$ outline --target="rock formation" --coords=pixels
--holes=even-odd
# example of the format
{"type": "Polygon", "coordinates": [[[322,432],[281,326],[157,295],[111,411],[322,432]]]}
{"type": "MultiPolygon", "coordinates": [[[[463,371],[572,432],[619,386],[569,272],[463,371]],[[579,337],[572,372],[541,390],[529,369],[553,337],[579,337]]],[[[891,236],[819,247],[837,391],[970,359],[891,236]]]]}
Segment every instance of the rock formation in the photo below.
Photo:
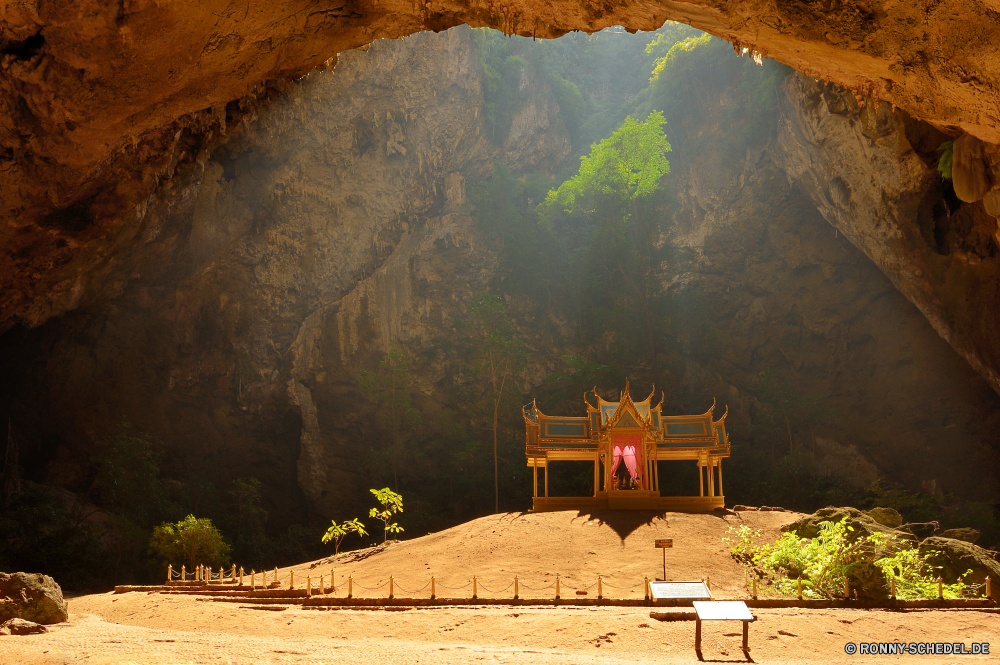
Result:
{"type": "MultiPolygon", "coordinates": [[[[105,298],[119,282],[123,258],[145,242],[144,230],[160,225],[148,218],[164,199],[181,195],[200,175],[211,148],[254,122],[260,102],[275,97],[290,80],[333,60],[340,52],[381,39],[468,23],[543,38],[619,24],[631,29],[654,29],[669,19],[680,20],[732,42],[738,51],[782,60],[813,78],[838,84],[860,98],[881,99],[936,127],[955,140],[956,192],[960,200],[982,201],[980,215],[1000,213],[997,171],[1000,9],[995,0],[947,0],[927,6],[886,0],[869,4],[635,0],[603,6],[572,0],[540,3],[527,0],[414,2],[367,0],[350,3],[310,2],[250,3],[241,8],[212,1],[185,4],[85,2],[6,3],[0,26],[0,211],[4,222],[0,236],[6,251],[0,260],[0,331],[19,323],[34,327],[55,316],[105,298]]],[[[915,257],[897,256],[862,239],[883,236],[884,228],[858,225],[858,234],[848,234],[928,316],[935,327],[997,389],[998,351],[987,312],[998,310],[990,268],[958,266],[955,258],[924,268],[915,257]]]]}
{"type": "MultiPolygon", "coordinates": [[[[5,391],[41,444],[38,455],[51,482],[78,488],[90,443],[84,432],[101,433],[123,416],[160,439],[169,452],[163,468],[174,477],[196,472],[222,484],[233,477],[254,476],[264,481],[269,509],[283,519],[348,510],[368,486],[358,470],[357,443],[375,412],[357,393],[356,375],[397,342],[414,358],[415,398],[426,414],[437,415],[462,388],[436,345],[455,341],[464,300],[491,280],[497,256],[467,215],[466,188],[485,177],[496,158],[524,170],[558,165],[571,150],[551,95],[535,80],[503,147],[482,137],[481,73],[468,28],[422,35],[343,54],[336,69],[313,72],[268,106],[249,106],[253,120],[221,146],[183,168],[149,200],[125,240],[106,239],[110,253],[74,294],[92,293],[89,304],[33,330],[18,327],[4,335],[5,391]]],[[[896,148],[919,127],[933,139],[936,130],[870,104],[861,109],[851,94],[793,76],[785,85],[778,139],[734,144],[739,129],[718,113],[727,90],[707,90],[711,103],[672,118],[671,184],[678,199],[676,242],[697,254],[694,266],[666,287],[680,304],[674,319],[678,343],[662,359],[672,380],[667,394],[677,408],[706,408],[713,395],[730,408],[731,433],[749,450],[754,419],[765,408],[759,372],[776,367],[810,394],[828,396],[829,411],[792,414],[786,425],[789,449],[809,455],[824,471],[849,475],[862,486],[885,474],[915,487],[928,480],[968,499],[982,500],[997,494],[990,480],[968,495],[967,468],[995,469],[996,453],[987,443],[998,423],[997,396],[947,346],[883,275],[913,253],[894,231],[871,239],[859,225],[912,224],[910,217],[945,196],[937,174],[916,152],[896,148]],[[877,267],[850,244],[881,257],[877,267]],[[865,158],[879,165],[875,174],[862,168],[865,158]],[[837,114],[823,95],[844,104],[837,114]],[[830,141],[814,138],[829,125],[830,141]],[[888,213],[876,205],[882,191],[888,213]]],[[[518,304],[543,311],[546,325],[524,330],[535,355],[529,385],[539,386],[567,350],[558,311],[537,303],[518,304]]],[[[973,223],[959,236],[930,232],[930,237],[989,257],[991,236],[981,243],[973,223]]],[[[86,301],[49,299],[51,313],[86,301]]],[[[920,306],[923,292],[900,289],[920,306]]],[[[927,242],[918,228],[906,242],[927,242]]]]}
{"type": "Polygon", "coordinates": [[[1000,349],[996,348],[998,281],[997,243],[1000,239],[995,220],[984,212],[983,204],[965,205],[953,199],[948,202],[946,188],[934,167],[937,147],[947,137],[885,105],[869,104],[861,109],[850,92],[797,75],[787,82],[779,141],[781,148],[778,159],[794,183],[807,193],[824,217],[874,261],[900,291],[918,307],[936,329],[995,389],[1000,392],[1000,349]]]}
{"type": "Polygon", "coordinates": [[[0,572],[0,623],[17,618],[40,624],[50,624],[63,622],[68,620],[67,604],[63,597],[61,588],[50,576],[17,572],[10,574],[0,572]]]}

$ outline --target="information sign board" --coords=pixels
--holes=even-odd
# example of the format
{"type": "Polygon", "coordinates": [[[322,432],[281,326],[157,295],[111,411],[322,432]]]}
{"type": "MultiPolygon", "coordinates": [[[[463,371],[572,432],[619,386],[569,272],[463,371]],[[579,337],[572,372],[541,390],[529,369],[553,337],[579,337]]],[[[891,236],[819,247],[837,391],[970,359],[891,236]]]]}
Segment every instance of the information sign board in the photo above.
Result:
{"type": "Polygon", "coordinates": [[[711,600],[713,597],[705,581],[656,581],[649,583],[651,595],[654,600],[667,599],[711,600]]]}

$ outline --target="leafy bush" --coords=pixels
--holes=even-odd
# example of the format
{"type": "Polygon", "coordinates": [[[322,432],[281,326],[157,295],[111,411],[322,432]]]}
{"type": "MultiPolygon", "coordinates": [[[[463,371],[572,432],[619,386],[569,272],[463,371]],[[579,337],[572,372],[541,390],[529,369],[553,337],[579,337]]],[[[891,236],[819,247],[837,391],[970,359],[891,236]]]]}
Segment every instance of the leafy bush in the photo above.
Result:
{"type": "Polygon", "coordinates": [[[150,554],[164,564],[181,562],[192,568],[199,564],[206,564],[210,566],[220,566],[228,561],[230,548],[217,528],[206,518],[197,518],[193,515],[189,515],[175,524],[164,523],[154,529],[149,545],[150,554]]]}
{"type": "MultiPolygon", "coordinates": [[[[891,579],[896,578],[896,597],[902,599],[938,597],[938,587],[933,568],[927,561],[927,557],[899,542],[895,537],[877,532],[865,537],[852,537],[853,529],[844,519],[836,523],[828,521],[821,523],[822,531],[815,539],[799,538],[794,531],[783,534],[775,543],[758,543],[761,533],[743,525],[729,528],[724,541],[730,543],[730,555],[743,567],[747,575],[762,579],[781,594],[797,594],[799,577],[804,598],[843,598],[846,580],[856,596],[882,597],[889,596],[891,579]]],[[[961,582],[942,586],[945,598],[961,598],[970,588],[961,582]]]]}

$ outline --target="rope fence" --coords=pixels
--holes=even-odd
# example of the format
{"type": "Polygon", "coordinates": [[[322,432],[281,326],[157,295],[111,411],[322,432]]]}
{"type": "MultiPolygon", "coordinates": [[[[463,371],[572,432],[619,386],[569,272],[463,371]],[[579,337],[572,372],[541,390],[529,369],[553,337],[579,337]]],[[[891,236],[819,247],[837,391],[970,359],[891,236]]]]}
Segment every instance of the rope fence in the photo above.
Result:
{"type": "MultiPolygon", "coordinates": [[[[204,565],[197,565],[189,572],[184,565],[176,572],[170,564],[167,569],[167,585],[188,586],[199,588],[212,584],[224,585],[231,584],[240,590],[281,592],[282,586],[278,569],[247,572],[233,564],[228,570],[221,567],[216,571],[204,565]]],[[[519,599],[521,588],[535,593],[554,589],[554,599],[561,599],[563,579],[558,574],[553,582],[544,586],[534,587],[527,584],[517,575],[506,587],[492,589],[476,576],[464,584],[450,586],[442,583],[433,575],[422,587],[410,590],[400,585],[394,576],[375,586],[366,586],[355,580],[352,573],[345,578],[342,573],[340,578],[346,582],[348,599],[354,597],[354,587],[366,591],[379,591],[388,587],[388,598],[394,598],[396,590],[413,595],[424,592],[430,587],[430,599],[436,598],[437,587],[449,591],[460,591],[471,588],[471,598],[476,599],[481,591],[497,596],[513,590],[513,599],[519,599]]],[[[303,571],[289,570],[287,581],[289,591],[296,589],[295,574],[305,578],[301,588],[307,596],[337,593],[336,569],[328,569],[315,578],[310,574],[302,575],[303,571]]],[[[907,581],[893,577],[890,581],[890,595],[894,601],[897,597],[897,586],[902,595],[910,595],[919,590],[923,596],[935,595],[939,599],[946,599],[945,585],[940,577],[931,583],[907,581]]],[[[611,585],[600,575],[589,585],[565,589],[570,594],[585,595],[596,586],[598,599],[604,599],[604,588],[630,592],[642,587],[647,601],[651,598],[650,578],[646,577],[641,582],[628,586],[611,585]]],[[[958,598],[992,598],[992,581],[988,576],[983,583],[967,584],[959,580],[958,598]]],[[[760,590],[755,577],[749,589],[753,598],[757,599],[760,590]]],[[[799,579],[796,586],[799,600],[803,599],[803,580],[799,579]]],[[[846,579],[844,589],[845,597],[849,597],[850,590],[846,579]]],[[[955,589],[948,589],[946,593],[955,594],[955,589]]],[[[710,587],[710,579],[702,578],[710,587]]]]}

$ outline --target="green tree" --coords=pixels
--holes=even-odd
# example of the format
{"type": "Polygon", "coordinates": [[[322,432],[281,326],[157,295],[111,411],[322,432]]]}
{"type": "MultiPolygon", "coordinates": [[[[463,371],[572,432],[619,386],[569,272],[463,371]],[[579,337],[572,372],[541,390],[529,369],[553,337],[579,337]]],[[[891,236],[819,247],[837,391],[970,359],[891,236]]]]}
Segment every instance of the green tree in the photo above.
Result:
{"type": "Polygon", "coordinates": [[[528,349],[522,339],[518,336],[507,311],[506,304],[499,294],[479,293],[473,297],[470,307],[473,337],[472,369],[479,377],[488,381],[487,395],[492,412],[495,501],[495,512],[499,512],[499,482],[497,445],[500,407],[505,398],[513,395],[512,384],[515,378],[524,371],[528,360],[528,349]]]}
{"type": "Polygon", "coordinates": [[[394,492],[387,487],[380,490],[372,489],[370,491],[382,505],[382,509],[374,508],[370,510],[369,516],[378,519],[383,522],[384,528],[384,543],[386,543],[388,532],[397,533],[402,532],[404,529],[397,524],[391,522],[394,515],[403,512],[403,500],[401,495],[394,492]]]}
{"type": "Polygon", "coordinates": [[[130,424],[123,420],[115,433],[97,443],[97,451],[92,460],[97,472],[92,487],[101,506],[147,529],[158,519],[169,515],[163,484],[159,477],[159,453],[147,438],[137,435],[130,424]]]}
{"type": "Polygon", "coordinates": [[[650,358],[655,361],[654,323],[651,302],[657,283],[656,274],[658,270],[654,216],[640,208],[640,202],[659,190],[662,178],[670,171],[666,155],[671,149],[662,128],[666,121],[660,112],[654,111],[642,122],[629,117],[609,138],[591,146],[590,154],[581,158],[579,173],[549,192],[539,209],[543,221],[551,221],[564,214],[582,214],[598,221],[595,246],[603,252],[605,269],[613,283],[608,285],[612,298],[620,297],[615,281],[626,285],[640,306],[644,320],[650,358]]]}
{"type": "Polygon", "coordinates": [[[339,548],[345,537],[351,533],[357,533],[361,538],[367,535],[364,524],[360,522],[358,517],[340,524],[333,520],[331,525],[322,537],[322,543],[328,543],[333,541],[335,545],[335,557],[339,552],[339,548]]]}
{"type": "Polygon", "coordinates": [[[394,489],[398,491],[397,457],[400,438],[400,427],[418,427],[422,421],[419,412],[413,407],[409,389],[410,383],[409,362],[402,349],[393,345],[380,362],[380,368],[376,371],[362,370],[359,379],[359,384],[363,393],[380,406],[379,420],[391,431],[391,453],[394,489]]]}
{"type": "Polygon", "coordinates": [[[190,569],[201,563],[211,566],[220,566],[228,561],[230,548],[219,531],[208,518],[197,518],[193,515],[189,515],[175,524],[164,523],[154,528],[149,544],[150,554],[163,563],[184,562],[190,569]]]}
{"type": "Polygon", "coordinates": [[[268,518],[268,512],[262,508],[261,483],[257,478],[236,478],[229,493],[230,502],[226,513],[227,519],[223,525],[227,532],[232,537],[234,554],[244,565],[263,566],[272,554],[273,544],[266,534],[265,523],[268,518]]]}

